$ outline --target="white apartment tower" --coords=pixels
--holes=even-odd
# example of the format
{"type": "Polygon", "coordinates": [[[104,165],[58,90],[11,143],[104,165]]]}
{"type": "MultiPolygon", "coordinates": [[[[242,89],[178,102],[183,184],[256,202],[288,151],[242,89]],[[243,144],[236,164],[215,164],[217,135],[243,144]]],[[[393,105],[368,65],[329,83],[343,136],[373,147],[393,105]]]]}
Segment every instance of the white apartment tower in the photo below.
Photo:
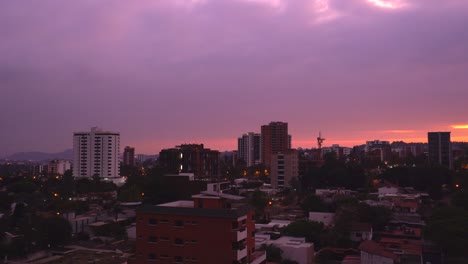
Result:
{"type": "Polygon", "coordinates": [[[73,173],[73,177],[92,177],[96,175],[103,178],[112,178],[120,176],[119,158],[120,146],[120,134],[117,132],[104,131],[97,127],[93,127],[90,132],[75,132],[73,138],[73,148],[74,152],[73,173]]]}
{"type": "Polygon", "coordinates": [[[253,166],[261,162],[261,135],[253,132],[246,133],[242,137],[238,138],[238,152],[239,158],[245,161],[247,166],[253,166]]]}

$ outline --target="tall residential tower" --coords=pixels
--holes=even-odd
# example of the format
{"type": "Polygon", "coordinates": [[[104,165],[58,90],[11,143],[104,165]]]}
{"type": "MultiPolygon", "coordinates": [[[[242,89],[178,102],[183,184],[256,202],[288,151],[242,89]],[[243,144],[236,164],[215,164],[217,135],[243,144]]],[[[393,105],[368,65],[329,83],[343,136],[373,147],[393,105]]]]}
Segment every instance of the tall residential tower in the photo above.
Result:
{"type": "Polygon", "coordinates": [[[448,168],[452,170],[453,166],[452,149],[450,132],[428,132],[428,147],[429,161],[433,163],[439,164],[448,168]]]}
{"type": "Polygon", "coordinates": [[[260,150],[261,142],[261,135],[253,132],[246,133],[242,137],[238,138],[238,153],[239,159],[245,161],[246,165],[250,167],[255,165],[261,162],[261,148],[260,150]]]}
{"type": "Polygon", "coordinates": [[[112,178],[120,176],[119,161],[120,139],[120,134],[117,132],[104,131],[97,127],[93,127],[90,132],[75,132],[73,136],[73,150],[74,154],[73,165],[73,177],[89,177],[98,176],[104,178],[112,178]]]}
{"type": "Polygon", "coordinates": [[[261,126],[261,158],[263,163],[269,168],[271,167],[272,154],[283,153],[287,150],[291,148],[291,138],[288,134],[288,123],[280,122],[272,122],[267,125],[261,126]]]}

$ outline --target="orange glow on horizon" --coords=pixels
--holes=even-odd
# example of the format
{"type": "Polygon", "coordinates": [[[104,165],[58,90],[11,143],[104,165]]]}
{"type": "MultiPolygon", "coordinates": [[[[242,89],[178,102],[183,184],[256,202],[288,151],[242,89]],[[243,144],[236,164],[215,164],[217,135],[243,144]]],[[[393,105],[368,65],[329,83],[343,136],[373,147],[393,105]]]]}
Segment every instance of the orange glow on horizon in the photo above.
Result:
{"type": "MultiPolygon", "coordinates": [[[[455,126],[441,125],[439,126],[415,130],[409,129],[377,130],[356,131],[323,135],[326,139],[323,146],[326,147],[336,144],[345,147],[351,147],[364,144],[368,141],[376,140],[389,141],[403,141],[408,143],[415,142],[427,143],[427,131],[445,131],[449,127],[455,126]]],[[[173,148],[178,145],[185,144],[204,144],[204,147],[222,152],[227,151],[237,150],[237,136],[230,138],[211,138],[207,137],[206,139],[199,138],[187,140],[167,140],[157,141],[153,139],[129,142],[125,143],[136,148],[138,154],[158,154],[161,149],[173,148]]],[[[315,136],[303,135],[295,136],[295,133],[292,133],[292,148],[305,148],[303,149],[317,148],[317,142],[315,136]]],[[[468,130],[461,129],[457,129],[456,133],[452,133],[451,140],[461,142],[468,142],[468,130]]],[[[460,128],[468,125],[456,125],[460,128]]]]}
{"type": "Polygon", "coordinates": [[[468,129],[468,124],[465,124],[461,125],[452,125],[451,127],[455,129],[468,129]]]}

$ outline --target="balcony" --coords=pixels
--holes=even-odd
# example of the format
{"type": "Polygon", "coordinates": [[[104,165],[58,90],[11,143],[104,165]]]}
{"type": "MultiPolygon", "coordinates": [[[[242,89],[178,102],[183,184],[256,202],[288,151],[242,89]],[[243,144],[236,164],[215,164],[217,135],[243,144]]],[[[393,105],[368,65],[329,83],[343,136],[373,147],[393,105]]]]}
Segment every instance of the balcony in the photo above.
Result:
{"type": "Polygon", "coordinates": [[[236,233],[237,240],[235,241],[240,241],[246,239],[247,237],[247,230],[246,228],[243,228],[239,229],[236,233]]]}
{"type": "Polygon", "coordinates": [[[265,261],[266,259],[266,252],[264,251],[255,251],[251,256],[251,260],[250,264],[259,264],[265,261]]]}
{"type": "Polygon", "coordinates": [[[244,247],[237,250],[237,260],[241,260],[243,258],[247,256],[247,249],[248,248],[244,247]]]}

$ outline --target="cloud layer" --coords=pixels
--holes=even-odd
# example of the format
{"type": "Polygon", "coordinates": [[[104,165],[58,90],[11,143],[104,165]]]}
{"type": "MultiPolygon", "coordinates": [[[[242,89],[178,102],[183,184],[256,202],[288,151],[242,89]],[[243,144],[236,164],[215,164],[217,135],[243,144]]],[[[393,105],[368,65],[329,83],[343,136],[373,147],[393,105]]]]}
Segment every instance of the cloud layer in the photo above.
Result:
{"type": "MultiPolygon", "coordinates": [[[[246,131],[259,130],[260,125],[273,120],[282,120],[290,123],[291,132],[298,142],[310,139],[320,130],[327,134],[328,139],[338,141],[366,140],[373,136],[366,131],[391,131],[378,137],[395,137],[393,131],[416,130],[418,137],[424,137],[424,131],[450,129],[450,124],[466,123],[468,87],[468,2],[464,0],[359,0],[143,0],[135,1],[113,0],[40,0],[0,1],[0,123],[0,149],[6,153],[24,150],[59,150],[71,146],[71,132],[96,125],[121,132],[123,144],[135,145],[142,152],[152,153],[181,142],[207,142],[207,146],[223,149],[235,148],[235,138],[246,131]]],[[[468,137],[463,131],[457,130],[457,137],[468,137]]]]}

